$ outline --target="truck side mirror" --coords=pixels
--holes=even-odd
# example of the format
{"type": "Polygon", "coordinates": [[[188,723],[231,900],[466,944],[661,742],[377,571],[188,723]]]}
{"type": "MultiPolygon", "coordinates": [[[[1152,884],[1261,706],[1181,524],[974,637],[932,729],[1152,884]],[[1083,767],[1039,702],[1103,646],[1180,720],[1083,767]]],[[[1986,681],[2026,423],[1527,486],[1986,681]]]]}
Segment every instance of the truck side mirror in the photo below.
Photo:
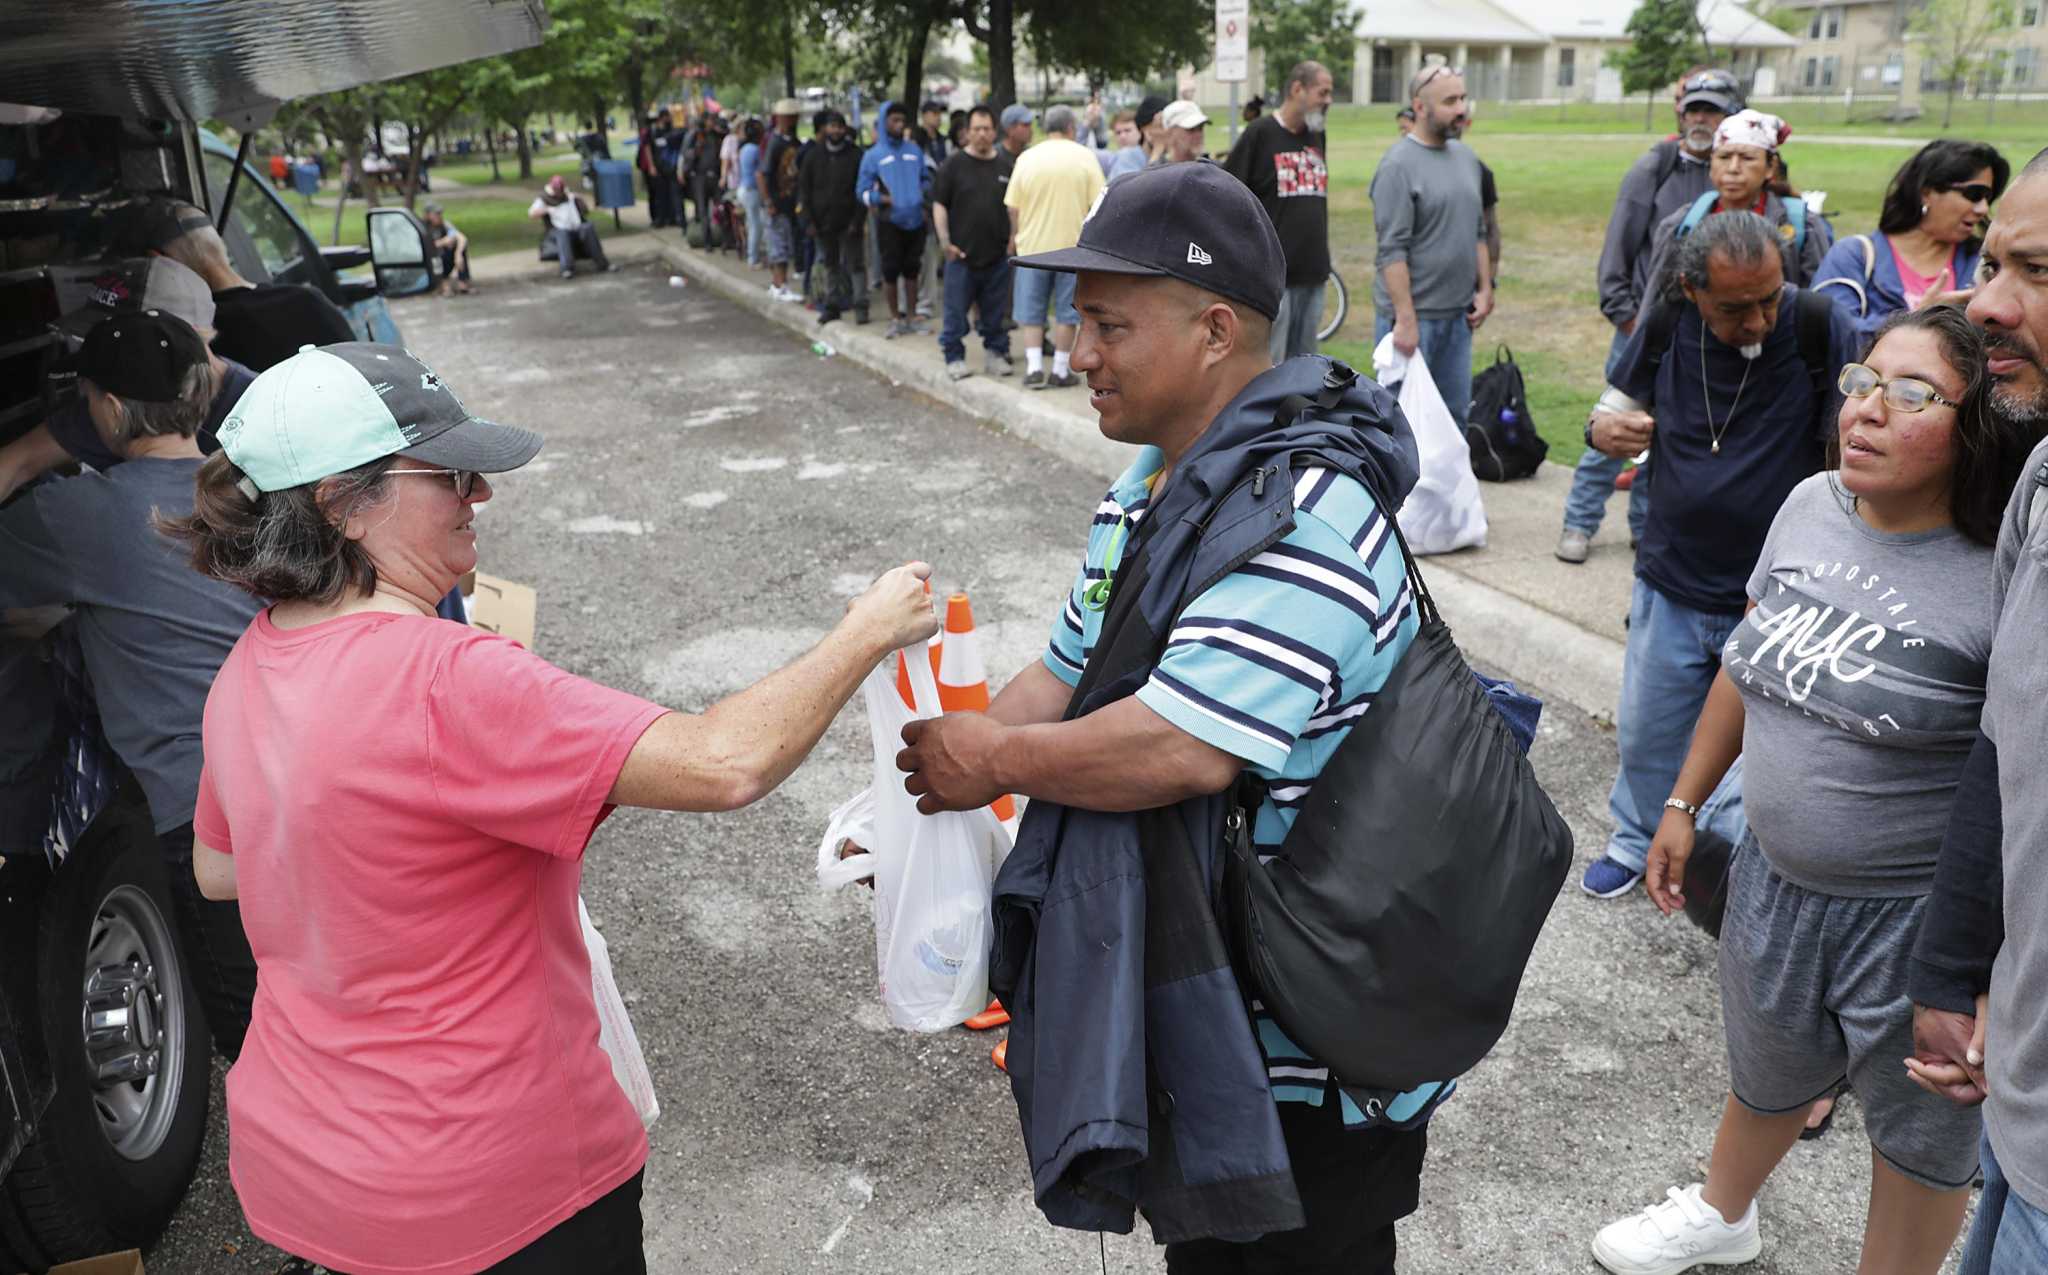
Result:
{"type": "Polygon", "coordinates": [[[407,209],[394,207],[372,209],[366,214],[367,235],[373,269],[379,292],[388,297],[401,297],[421,294],[432,288],[439,261],[428,229],[407,209]]]}

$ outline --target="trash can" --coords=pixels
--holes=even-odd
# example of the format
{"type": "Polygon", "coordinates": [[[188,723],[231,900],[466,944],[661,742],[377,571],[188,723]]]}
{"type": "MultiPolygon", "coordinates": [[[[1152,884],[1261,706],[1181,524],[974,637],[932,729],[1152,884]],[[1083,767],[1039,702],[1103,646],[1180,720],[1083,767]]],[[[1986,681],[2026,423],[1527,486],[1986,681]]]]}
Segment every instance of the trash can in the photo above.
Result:
{"type": "Polygon", "coordinates": [[[595,204],[601,208],[615,209],[633,206],[636,201],[634,187],[634,171],[630,162],[622,160],[598,159],[593,162],[595,182],[595,204]]]}
{"type": "Polygon", "coordinates": [[[320,171],[316,163],[309,161],[302,161],[294,166],[292,172],[293,184],[296,192],[309,199],[319,191],[320,171]]]}

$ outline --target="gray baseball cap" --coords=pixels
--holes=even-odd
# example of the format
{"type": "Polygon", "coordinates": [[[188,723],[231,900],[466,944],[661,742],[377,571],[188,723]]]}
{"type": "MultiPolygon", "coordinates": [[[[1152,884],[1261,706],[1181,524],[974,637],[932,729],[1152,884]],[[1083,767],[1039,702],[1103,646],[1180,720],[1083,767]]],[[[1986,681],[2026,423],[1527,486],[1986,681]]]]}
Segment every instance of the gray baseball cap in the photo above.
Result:
{"type": "Polygon", "coordinates": [[[1000,118],[1001,127],[1004,131],[1023,123],[1035,123],[1037,116],[1033,109],[1021,103],[1013,103],[1003,109],[1000,118]]]}
{"type": "Polygon", "coordinates": [[[492,474],[522,467],[536,455],[544,440],[534,431],[488,422],[469,413],[454,392],[428,367],[400,346],[346,341],[321,347],[310,346],[258,375],[217,430],[221,447],[257,491],[270,492],[305,485],[395,453],[449,468],[492,474]]]}
{"type": "Polygon", "coordinates": [[[212,329],[216,312],[212,294],[202,278],[184,264],[166,257],[139,257],[93,265],[46,268],[56,293],[60,316],[56,327],[68,337],[79,338],[118,308],[144,308],[165,311],[194,329],[212,329]]]}

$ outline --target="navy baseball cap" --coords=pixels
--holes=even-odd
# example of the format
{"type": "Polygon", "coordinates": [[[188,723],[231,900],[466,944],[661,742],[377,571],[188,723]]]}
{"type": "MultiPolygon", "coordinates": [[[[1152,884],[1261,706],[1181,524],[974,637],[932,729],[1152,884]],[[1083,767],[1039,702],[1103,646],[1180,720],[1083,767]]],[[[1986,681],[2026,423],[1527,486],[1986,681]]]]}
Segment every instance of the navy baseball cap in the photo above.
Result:
{"type": "Polygon", "coordinates": [[[1698,73],[1684,81],[1681,87],[1679,106],[1681,112],[1695,105],[1706,104],[1730,116],[1746,108],[1739,83],[1730,72],[1718,69],[1710,69],[1698,73]]]}
{"type": "Polygon", "coordinates": [[[1067,273],[1088,271],[1139,276],[1173,277],[1247,305],[1270,319],[1277,317],[1287,273],[1283,251],[1268,214],[1249,188],[1211,161],[1205,160],[1146,168],[1121,177],[1106,187],[1084,220],[1077,246],[1013,259],[1014,265],[1067,273]]]}

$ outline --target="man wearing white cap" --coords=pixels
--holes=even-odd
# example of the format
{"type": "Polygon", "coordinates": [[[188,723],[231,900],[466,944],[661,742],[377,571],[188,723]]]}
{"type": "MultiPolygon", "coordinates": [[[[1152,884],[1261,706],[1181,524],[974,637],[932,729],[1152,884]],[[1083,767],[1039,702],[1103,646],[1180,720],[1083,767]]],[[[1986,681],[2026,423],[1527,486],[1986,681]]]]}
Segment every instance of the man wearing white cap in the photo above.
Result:
{"type": "Polygon", "coordinates": [[[1202,157],[1204,128],[1210,120],[1196,103],[1182,99],[1170,103],[1157,117],[1162,128],[1163,152],[1154,164],[1194,161],[1202,157]]]}

